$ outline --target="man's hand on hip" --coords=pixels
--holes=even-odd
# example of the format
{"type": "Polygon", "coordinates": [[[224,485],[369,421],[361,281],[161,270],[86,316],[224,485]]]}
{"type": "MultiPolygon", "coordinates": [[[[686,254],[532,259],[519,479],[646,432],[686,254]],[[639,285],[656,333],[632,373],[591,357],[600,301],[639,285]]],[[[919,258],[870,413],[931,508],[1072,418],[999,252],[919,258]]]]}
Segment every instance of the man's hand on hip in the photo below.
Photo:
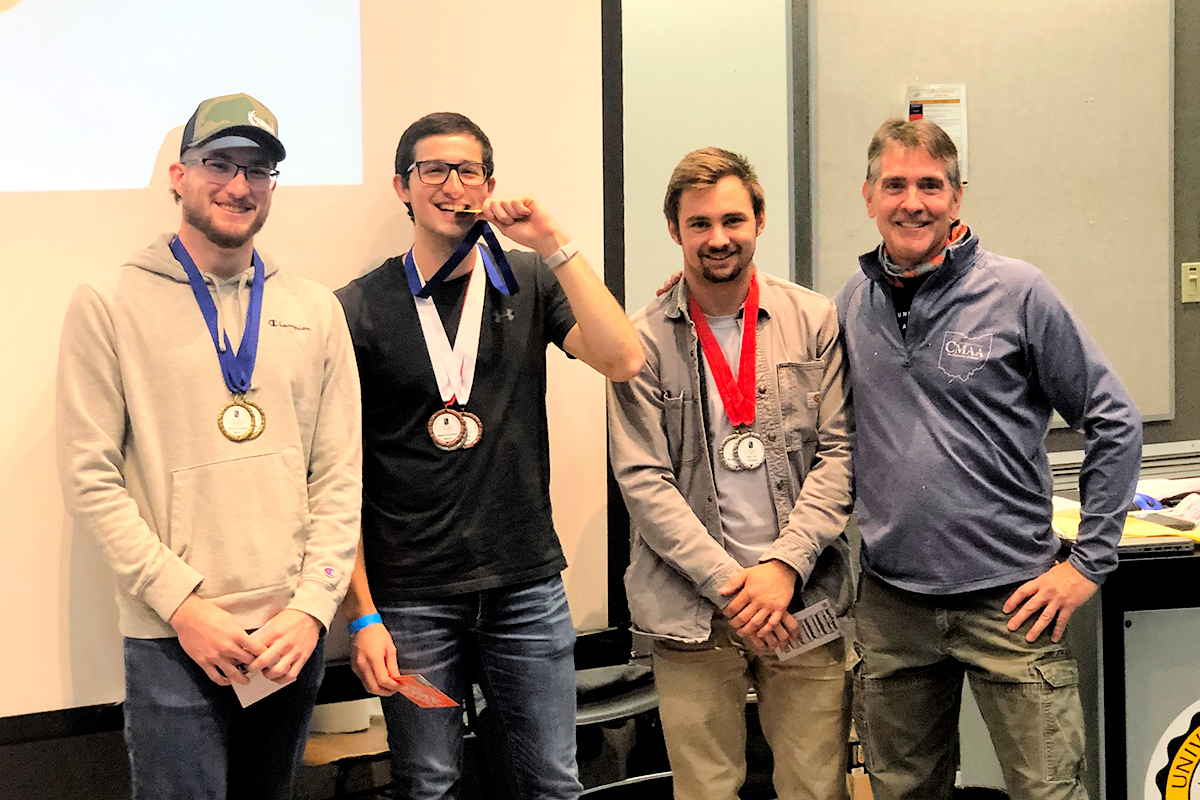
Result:
{"type": "Polygon", "coordinates": [[[376,623],[363,628],[352,636],[351,662],[352,668],[368,692],[381,696],[390,696],[398,692],[399,686],[390,676],[399,675],[395,645],[390,633],[384,625],[376,623]]]}
{"type": "Polygon", "coordinates": [[[265,648],[249,666],[248,671],[262,670],[264,677],[284,686],[294,681],[312,653],[317,643],[322,625],[308,613],[295,609],[284,609],[252,634],[251,638],[265,648]]]}
{"type": "Polygon", "coordinates": [[[227,687],[234,681],[243,684],[250,682],[237,667],[252,663],[267,647],[254,640],[237,623],[233,615],[211,602],[191,593],[172,615],[169,622],[175,630],[180,644],[189,657],[199,665],[213,682],[227,687]]]}
{"type": "Polygon", "coordinates": [[[797,574],[789,565],[776,560],[769,560],[747,569],[719,589],[721,594],[734,596],[722,610],[742,638],[750,639],[758,638],[766,644],[773,645],[783,634],[785,642],[790,630],[783,619],[791,616],[786,610],[793,596],[797,574]]]}
{"type": "Polygon", "coordinates": [[[1036,578],[1021,585],[1008,599],[1003,607],[1004,613],[1013,614],[1007,626],[1010,631],[1016,631],[1035,613],[1040,612],[1026,636],[1028,642],[1034,642],[1050,624],[1054,622],[1051,640],[1056,643],[1060,641],[1065,631],[1067,623],[1074,612],[1097,592],[1099,586],[1081,574],[1068,562],[1061,562],[1036,578]]]}

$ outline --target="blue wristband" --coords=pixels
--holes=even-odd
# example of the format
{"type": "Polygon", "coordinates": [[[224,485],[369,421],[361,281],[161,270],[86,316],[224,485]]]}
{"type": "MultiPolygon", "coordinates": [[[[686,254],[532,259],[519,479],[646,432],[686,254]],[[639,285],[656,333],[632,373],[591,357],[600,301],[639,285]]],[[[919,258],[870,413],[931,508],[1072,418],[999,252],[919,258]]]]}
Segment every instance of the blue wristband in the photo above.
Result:
{"type": "Polygon", "coordinates": [[[358,632],[364,628],[374,624],[382,624],[382,619],[380,614],[376,612],[371,614],[365,615],[348,624],[347,628],[349,633],[353,634],[358,632]]]}

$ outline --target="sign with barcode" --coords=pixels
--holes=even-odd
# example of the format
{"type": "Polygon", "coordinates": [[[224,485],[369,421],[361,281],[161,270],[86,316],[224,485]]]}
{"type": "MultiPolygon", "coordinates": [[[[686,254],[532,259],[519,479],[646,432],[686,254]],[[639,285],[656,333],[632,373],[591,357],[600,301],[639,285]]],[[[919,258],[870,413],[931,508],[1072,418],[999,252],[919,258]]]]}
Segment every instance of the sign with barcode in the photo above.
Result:
{"type": "Polygon", "coordinates": [[[785,661],[837,639],[844,635],[827,599],[822,601],[793,615],[799,624],[799,638],[791,643],[785,648],[777,648],[776,653],[780,661],[785,661]]]}

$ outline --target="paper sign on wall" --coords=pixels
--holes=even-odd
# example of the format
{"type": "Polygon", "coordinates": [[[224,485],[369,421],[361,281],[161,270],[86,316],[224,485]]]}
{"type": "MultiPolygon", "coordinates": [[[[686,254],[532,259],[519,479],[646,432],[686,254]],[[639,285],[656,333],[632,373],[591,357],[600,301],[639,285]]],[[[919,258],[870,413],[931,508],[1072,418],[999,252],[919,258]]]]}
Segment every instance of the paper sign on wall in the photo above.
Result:
{"type": "Polygon", "coordinates": [[[961,182],[966,185],[968,177],[967,101],[965,84],[924,84],[908,86],[906,92],[907,116],[909,120],[926,119],[938,125],[950,136],[958,151],[961,182]]]}

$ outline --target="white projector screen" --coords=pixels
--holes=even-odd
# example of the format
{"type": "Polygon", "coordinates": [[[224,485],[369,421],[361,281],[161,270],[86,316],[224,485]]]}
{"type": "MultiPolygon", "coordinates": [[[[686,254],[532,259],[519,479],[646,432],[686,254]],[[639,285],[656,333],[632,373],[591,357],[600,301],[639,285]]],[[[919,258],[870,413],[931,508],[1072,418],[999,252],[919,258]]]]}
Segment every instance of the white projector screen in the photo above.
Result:
{"type": "Polygon", "coordinates": [[[68,191],[145,188],[150,185],[153,163],[147,156],[157,151],[166,132],[186,121],[200,99],[242,91],[263,99],[281,120],[281,135],[289,151],[286,167],[288,185],[361,184],[363,179],[359,0],[281,3],[210,0],[201,6],[158,0],[100,3],[83,0],[22,0],[0,16],[0,104],[11,121],[0,127],[0,192],[68,191]]]}
{"type": "MultiPolygon", "coordinates": [[[[178,229],[179,213],[168,192],[166,167],[177,158],[181,129],[200,99],[245,90],[276,112],[287,154],[267,225],[255,243],[287,269],[336,288],[410,246],[412,225],[391,186],[395,148],[403,128],[428,112],[454,110],[470,116],[488,133],[496,152],[498,195],[530,193],[546,204],[600,272],[603,268],[600,5],[529,0],[455,2],[219,0],[199,6],[168,0],[98,3],[70,0],[0,0],[0,265],[8,290],[0,334],[8,344],[0,409],[0,558],[6,569],[0,593],[5,658],[0,659],[0,717],[116,701],[123,698],[121,653],[111,577],[94,544],[75,531],[63,508],[56,475],[53,427],[54,375],[62,316],[74,287],[93,276],[114,270],[162,231],[178,229]]],[[[549,390],[554,519],[571,566],[564,574],[577,628],[591,629],[607,623],[606,486],[603,379],[551,348],[549,390]]]]}

